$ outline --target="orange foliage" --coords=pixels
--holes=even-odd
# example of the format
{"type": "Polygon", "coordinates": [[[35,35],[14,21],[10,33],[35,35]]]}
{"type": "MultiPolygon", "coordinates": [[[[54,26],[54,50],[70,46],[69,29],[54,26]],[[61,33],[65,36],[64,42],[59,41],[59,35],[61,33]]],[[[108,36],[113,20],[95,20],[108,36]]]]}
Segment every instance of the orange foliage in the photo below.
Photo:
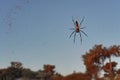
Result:
{"type": "Polygon", "coordinates": [[[117,63],[115,62],[111,62],[111,63],[106,63],[102,68],[104,71],[110,73],[110,64],[111,64],[112,68],[112,72],[116,73],[115,72],[114,67],[118,66],[117,65],[117,63]]]}
{"type": "Polygon", "coordinates": [[[81,73],[75,73],[71,74],[63,78],[62,80],[91,80],[91,76],[87,74],[81,73]]]}
{"type": "Polygon", "coordinates": [[[64,78],[62,76],[54,75],[51,77],[51,80],[62,80],[64,78]]]}
{"type": "Polygon", "coordinates": [[[44,65],[44,67],[43,67],[45,72],[54,72],[54,70],[52,70],[56,67],[53,65],[46,64],[48,65],[44,65]]]}
{"type": "Polygon", "coordinates": [[[114,67],[116,67],[117,63],[114,62],[113,64],[111,61],[111,56],[119,57],[120,55],[120,46],[118,45],[119,46],[114,45],[109,47],[109,48],[104,47],[100,44],[101,45],[95,45],[91,50],[90,48],[89,52],[85,52],[87,53],[81,57],[83,57],[84,64],[86,67],[86,72],[88,73],[92,73],[90,74],[95,76],[95,80],[96,79],[98,78],[97,73],[98,75],[99,70],[103,69],[104,71],[110,73],[108,74],[113,75],[116,71],[115,72],[114,67]],[[106,59],[109,59],[109,64],[108,64],[104,66],[104,63],[106,59]],[[104,67],[104,68],[101,67],[105,66],[104,67]]]}

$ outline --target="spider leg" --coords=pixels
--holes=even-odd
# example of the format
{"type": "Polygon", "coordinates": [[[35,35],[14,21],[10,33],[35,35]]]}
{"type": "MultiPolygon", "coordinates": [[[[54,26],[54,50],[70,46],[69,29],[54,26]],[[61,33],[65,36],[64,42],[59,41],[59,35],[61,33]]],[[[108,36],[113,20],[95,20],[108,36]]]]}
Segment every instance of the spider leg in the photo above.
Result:
{"type": "Polygon", "coordinates": [[[71,37],[75,31],[73,31],[70,35],[69,39],[70,37],[71,39],[71,37]]]}
{"type": "Polygon", "coordinates": [[[70,28],[70,30],[76,30],[74,28],[70,28]]]}
{"type": "Polygon", "coordinates": [[[84,35],[88,37],[88,36],[84,31],[80,30],[84,35]]]}
{"type": "Polygon", "coordinates": [[[83,29],[87,27],[82,27],[79,29],[83,29]]]}
{"type": "Polygon", "coordinates": [[[80,27],[81,26],[84,20],[84,17],[83,17],[80,23],[80,27]]]}
{"type": "Polygon", "coordinates": [[[75,31],[73,42],[75,43],[76,32],[75,31]]]}
{"type": "Polygon", "coordinates": [[[82,43],[82,36],[80,30],[79,32],[81,41],[81,45],[82,43]]]}
{"type": "Polygon", "coordinates": [[[72,16],[72,20],[75,26],[75,22],[72,16]]]}

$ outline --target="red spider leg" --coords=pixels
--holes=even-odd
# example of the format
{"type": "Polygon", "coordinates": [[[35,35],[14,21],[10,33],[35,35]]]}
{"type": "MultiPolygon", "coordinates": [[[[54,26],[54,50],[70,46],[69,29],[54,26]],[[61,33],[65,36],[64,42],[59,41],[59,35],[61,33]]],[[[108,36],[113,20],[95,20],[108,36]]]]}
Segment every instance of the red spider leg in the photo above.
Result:
{"type": "Polygon", "coordinates": [[[75,43],[76,32],[75,31],[73,42],[75,43]]]}
{"type": "Polygon", "coordinates": [[[71,36],[74,35],[72,34],[76,32],[74,31],[71,33],[69,38],[71,38],[71,36]]]}

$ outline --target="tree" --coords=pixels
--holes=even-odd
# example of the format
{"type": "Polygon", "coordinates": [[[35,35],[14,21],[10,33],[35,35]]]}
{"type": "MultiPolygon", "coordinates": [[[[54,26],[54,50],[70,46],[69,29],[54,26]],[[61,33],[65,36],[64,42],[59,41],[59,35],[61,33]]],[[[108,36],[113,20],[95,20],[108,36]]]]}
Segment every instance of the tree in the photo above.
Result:
{"type": "Polygon", "coordinates": [[[114,46],[109,47],[107,52],[107,56],[109,59],[109,61],[110,65],[109,63],[110,67],[110,72],[109,72],[112,76],[113,74],[113,69],[112,65],[111,56],[119,57],[120,55],[120,46],[118,46],[114,45],[114,46]]]}
{"type": "MultiPolygon", "coordinates": [[[[117,70],[114,68],[117,66],[117,62],[111,62],[111,63],[106,63],[103,67],[102,65],[102,69],[107,73],[110,73],[110,64],[112,65],[113,74],[116,74],[117,70]]],[[[105,75],[107,75],[106,73],[105,75]]]]}
{"type": "Polygon", "coordinates": [[[23,68],[22,71],[22,77],[29,78],[36,78],[36,72],[32,71],[32,70],[27,68],[23,68]]]}
{"type": "Polygon", "coordinates": [[[22,77],[22,69],[21,68],[9,67],[8,70],[8,76],[12,78],[13,79],[19,78],[22,77]]]}
{"type": "Polygon", "coordinates": [[[64,77],[62,80],[91,80],[92,76],[88,74],[80,73],[72,73],[74,74],[70,74],[64,77]]]}
{"type": "MultiPolygon", "coordinates": [[[[95,45],[91,50],[90,48],[89,52],[86,52],[86,54],[82,56],[83,58],[84,63],[86,67],[86,72],[91,73],[91,75],[94,75],[97,80],[98,76],[97,75],[100,69],[101,71],[103,67],[101,66],[104,66],[104,63],[106,59],[109,59],[109,63],[107,64],[109,64],[109,68],[106,68],[110,71],[108,71],[109,75],[113,75],[114,72],[113,67],[115,67],[111,61],[111,56],[119,57],[120,55],[120,46],[118,45],[119,46],[114,45],[109,47],[109,48],[104,47],[101,45],[95,45]]],[[[103,70],[105,70],[104,68],[103,70]]]]}
{"type": "Polygon", "coordinates": [[[101,56],[102,51],[103,49],[102,45],[95,45],[91,50],[90,48],[89,52],[86,52],[86,54],[82,56],[83,58],[84,63],[86,67],[86,72],[90,74],[92,75],[90,76],[94,75],[97,80],[98,78],[98,76],[97,76],[100,69],[100,65],[102,64],[104,60],[101,56]],[[101,59],[102,59],[102,60],[101,61],[101,59]]]}
{"type": "Polygon", "coordinates": [[[55,71],[54,70],[55,66],[53,65],[47,64],[43,66],[43,70],[39,70],[37,73],[37,78],[41,79],[48,80],[52,77],[55,71]]]}

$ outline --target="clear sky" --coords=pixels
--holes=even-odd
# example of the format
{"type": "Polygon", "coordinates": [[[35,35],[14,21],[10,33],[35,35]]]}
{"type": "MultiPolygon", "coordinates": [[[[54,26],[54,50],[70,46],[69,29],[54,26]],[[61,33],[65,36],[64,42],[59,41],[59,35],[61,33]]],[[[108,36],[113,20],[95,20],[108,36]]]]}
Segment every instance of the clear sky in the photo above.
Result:
{"type": "Polygon", "coordinates": [[[115,44],[115,45],[119,45],[120,43],[120,10],[120,0],[0,0],[0,68],[10,66],[10,62],[13,61],[18,61],[22,62],[24,67],[29,68],[33,70],[37,70],[42,69],[43,64],[51,64],[56,66],[56,71],[60,73],[65,75],[73,72],[74,70],[78,72],[81,71],[81,72],[85,71],[83,63],[81,56],[82,55],[90,49],[96,44],[102,44],[106,47],[108,47],[115,44]],[[80,23],[82,17],[85,16],[85,19],[82,25],[86,27],[83,31],[87,34],[88,34],[88,37],[82,35],[83,39],[83,42],[81,46],[79,34],[76,37],[76,41],[74,45],[73,40],[73,35],[69,40],[69,37],[72,31],[69,29],[74,27],[72,20],[72,15],[75,20],[77,19],[80,23]]]}

